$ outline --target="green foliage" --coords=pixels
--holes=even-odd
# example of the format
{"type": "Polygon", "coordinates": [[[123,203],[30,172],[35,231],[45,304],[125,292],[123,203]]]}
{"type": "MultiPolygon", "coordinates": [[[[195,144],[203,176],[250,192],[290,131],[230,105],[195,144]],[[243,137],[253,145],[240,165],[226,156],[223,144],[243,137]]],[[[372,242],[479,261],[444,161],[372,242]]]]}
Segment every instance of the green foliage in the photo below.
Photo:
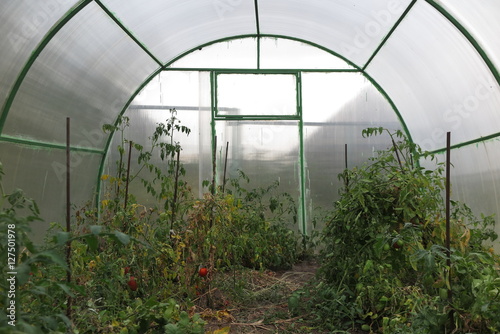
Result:
{"type": "Polygon", "coordinates": [[[181,208],[181,204],[188,202],[192,199],[189,185],[180,178],[186,174],[185,169],[180,161],[180,154],[182,150],[180,143],[175,140],[176,135],[181,134],[189,135],[191,131],[188,127],[181,125],[181,121],[177,117],[177,111],[174,109],[170,109],[170,116],[165,123],[158,123],[153,135],[149,138],[151,141],[151,146],[150,150],[146,152],[140,146],[139,153],[138,162],[150,172],[151,176],[142,177],[141,180],[147,192],[154,196],[158,203],[162,203],[161,208],[165,213],[170,221],[171,229],[175,228],[174,224],[177,222],[177,214],[181,208]],[[153,155],[157,155],[164,164],[158,166],[151,162],[153,155]]]}
{"type": "Polygon", "coordinates": [[[3,173],[2,167],[0,163],[0,188],[1,192],[0,207],[0,252],[2,260],[9,263],[0,273],[0,299],[5,306],[0,309],[0,331],[6,330],[12,333],[19,333],[64,332],[70,323],[64,312],[64,298],[70,293],[71,287],[63,281],[67,267],[63,257],[56,249],[42,249],[34,245],[29,236],[30,231],[30,223],[41,221],[38,207],[34,201],[26,197],[22,191],[18,189],[10,194],[5,194],[1,185],[3,173]],[[58,274],[55,278],[46,276],[49,267],[54,269],[58,274]],[[15,302],[13,314],[6,307],[11,306],[11,301],[15,302]],[[15,285],[15,289],[12,289],[11,280],[15,285]]]}
{"type": "Polygon", "coordinates": [[[362,323],[386,333],[406,332],[417,333],[442,333],[446,328],[456,327],[458,333],[477,331],[481,333],[499,331],[500,325],[498,315],[500,304],[498,263],[498,258],[484,247],[487,242],[495,240],[496,235],[491,228],[494,223],[491,217],[476,218],[464,204],[452,202],[451,229],[451,271],[447,264],[448,253],[444,247],[445,235],[444,202],[442,192],[444,187],[443,164],[437,164],[436,170],[426,170],[416,163],[421,159],[434,159],[434,157],[408,141],[399,130],[393,133],[381,128],[371,128],[362,132],[366,136],[388,134],[392,145],[388,150],[382,151],[365,166],[344,171],[340,176],[346,186],[324,230],[323,236],[324,246],[321,253],[322,263],[320,274],[327,288],[322,288],[319,292],[317,312],[322,319],[330,319],[347,327],[357,326],[362,323]],[[446,295],[450,287],[454,297],[450,305],[446,295]],[[453,324],[447,322],[450,311],[453,315],[453,324]],[[446,285],[451,274],[451,286],[446,285]]]}
{"type": "MultiPolygon", "coordinates": [[[[288,227],[296,224],[296,207],[290,195],[278,193],[278,182],[263,188],[247,190],[241,183],[250,181],[242,171],[225,194],[220,190],[214,194],[209,193],[197,201],[193,200],[190,187],[181,177],[186,173],[180,161],[181,145],[175,139],[178,134],[189,134],[190,130],[179,123],[175,110],[171,110],[171,117],[163,124],[159,124],[150,138],[152,147],[146,151],[143,145],[125,140],[125,130],[130,124],[128,117],[122,117],[113,125],[103,125],[103,131],[120,133],[116,175],[104,175],[100,178],[107,186],[98,207],[94,207],[90,202],[75,212],[71,233],[64,231],[60,225],[52,223],[43,248],[35,247],[28,237],[29,224],[40,220],[37,205],[18,191],[8,195],[1,194],[8,204],[1,212],[0,236],[4,241],[0,246],[3,254],[8,252],[9,228],[15,226],[18,256],[16,265],[18,289],[16,295],[18,306],[16,328],[27,333],[63,332],[88,333],[204,333],[204,322],[200,316],[192,311],[193,303],[201,289],[210,289],[211,280],[220,272],[244,266],[261,269],[290,267],[297,260],[297,237],[288,227]],[[147,192],[158,201],[151,209],[141,205],[132,194],[125,195],[126,185],[139,177],[147,192]],[[138,152],[139,169],[128,179],[125,161],[127,143],[138,152]],[[68,296],[72,298],[71,319],[66,316],[68,296]],[[66,246],[71,243],[71,258],[69,267],[66,261],[66,246]],[[198,275],[200,266],[208,268],[208,275],[198,275]],[[162,162],[160,167],[153,163],[156,154],[162,162]],[[71,274],[71,284],[66,282],[68,270],[71,274]]],[[[3,271],[0,296],[7,301],[8,282],[3,271]]],[[[2,313],[1,329],[9,328],[2,313]]]]}
{"type": "Polygon", "coordinates": [[[211,268],[227,268],[237,265],[253,268],[287,268],[297,261],[297,237],[287,226],[296,219],[295,204],[289,195],[284,193],[275,193],[279,184],[275,183],[268,187],[248,190],[241,186],[240,180],[248,181],[245,174],[240,170],[240,179],[231,179],[232,189],[228,189],[228,194],[218,192],[214,195],[206,193],[203,198],[195,202],[188,218],[189,224],[187,228],[188,232],[186,238],[188,246],[192,251],[192,256],[188,261],[209,264],[211,268]]]}

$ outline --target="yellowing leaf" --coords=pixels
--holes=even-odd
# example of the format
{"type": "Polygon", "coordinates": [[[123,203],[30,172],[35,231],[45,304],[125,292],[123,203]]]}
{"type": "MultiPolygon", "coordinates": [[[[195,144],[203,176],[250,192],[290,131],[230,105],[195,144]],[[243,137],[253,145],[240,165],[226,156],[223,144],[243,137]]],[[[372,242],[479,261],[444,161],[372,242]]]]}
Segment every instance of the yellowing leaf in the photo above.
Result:
{"type": "Polygon", "coordinates": [[[223,327],[223,328],[212,331],[209,331],[204,334],[228,334],[230,332],[230,328],[229,326],[227,327],[223,327]]]}
{"type": "Polygon", "coordinates": [[[231,314],[228,312],[224,310],[220,310],[216,312],[216,318],[219,320],[231,320],[233,318],[231,314]]]}

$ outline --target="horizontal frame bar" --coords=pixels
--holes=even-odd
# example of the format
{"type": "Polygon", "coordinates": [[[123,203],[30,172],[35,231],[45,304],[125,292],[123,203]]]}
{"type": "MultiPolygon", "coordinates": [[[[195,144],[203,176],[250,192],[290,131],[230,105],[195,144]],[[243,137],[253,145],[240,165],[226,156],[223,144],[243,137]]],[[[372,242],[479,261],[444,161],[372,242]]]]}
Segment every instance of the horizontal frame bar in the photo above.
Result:
{"type": "MultiPolygon", "coordinates": [[[[3,134],[0,138],[0,142],[5,142],[23,145],[33,148],[55,149],[62,150],[66,150],[66,145],[64,144],[51,143],[22,138],[8,136],[3,134]]],[[[78,147],[74,146],[69,149],[75,152],[82,152],[96,154],[104,155],[105,151],[94,148],[82,147],[78,147]]]]}

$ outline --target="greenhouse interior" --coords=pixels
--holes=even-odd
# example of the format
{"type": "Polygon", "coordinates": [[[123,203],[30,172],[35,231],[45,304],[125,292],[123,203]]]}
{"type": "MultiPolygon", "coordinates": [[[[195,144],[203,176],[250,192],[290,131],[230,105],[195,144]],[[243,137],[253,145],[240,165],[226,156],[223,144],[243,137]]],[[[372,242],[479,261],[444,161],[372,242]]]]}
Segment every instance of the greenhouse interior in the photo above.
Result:
{"type": "Polygon", "coordinates": [[[0,128],[2,269],[0,327],[8,333],[398,333],[500,333],[500,194],[500,2],[492,0],[127,0],[5,0],[0,2],[0,128]]]}

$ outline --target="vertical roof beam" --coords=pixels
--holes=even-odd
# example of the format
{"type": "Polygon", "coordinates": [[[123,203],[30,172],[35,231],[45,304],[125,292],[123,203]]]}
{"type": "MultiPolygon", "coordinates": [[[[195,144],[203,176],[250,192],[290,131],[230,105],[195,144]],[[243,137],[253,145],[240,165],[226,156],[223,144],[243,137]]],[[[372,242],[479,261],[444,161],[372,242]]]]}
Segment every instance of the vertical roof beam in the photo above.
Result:
{"type": "Polygon", "coordinates": [[[380,44],[376,49],[368,60],[363,67],[362,70],[364,72],[374,58],[385,44],[387,41],[398,27],[402,21],[408,14],[417,1],[413,0],[408,6],[394,25],[388,33],[383,39],[380,44]]]}
{"type": "Polygon", "coordinates": [[[260,30],[260,24],[259,13],[258,0],[254,0],[255,12],[256,27],[257,39],[257,69],[260,69],[260,41],[261,37],[260,30]]]}
{"type": "Polygon", "coordinates": [[[103,3],[99,0],[94,0],[95,3],[114,21],[132,40],[147,54],[161,67],[163,67],[163,65],[161,61],[155,56],[153,54],[138,38],[134,36],[132,32],[127,28],[124,25],[106,6],[102,4],[103,3]]]}

